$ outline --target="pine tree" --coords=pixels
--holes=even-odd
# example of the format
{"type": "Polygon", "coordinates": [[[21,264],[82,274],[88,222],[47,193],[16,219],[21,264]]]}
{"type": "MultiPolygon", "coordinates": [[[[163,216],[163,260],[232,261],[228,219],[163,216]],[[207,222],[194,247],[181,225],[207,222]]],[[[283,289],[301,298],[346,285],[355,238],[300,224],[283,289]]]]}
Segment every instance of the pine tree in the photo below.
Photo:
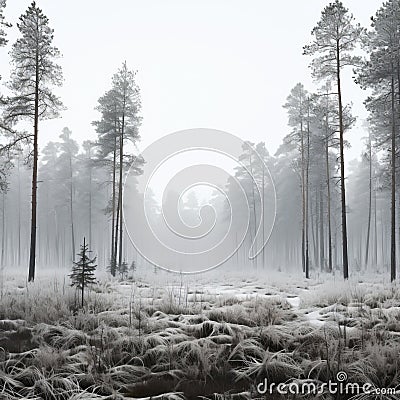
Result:
{"type": "Polygon", "coordinates": [[[311,32],[314,37],[313,43],[304,47],[304,54],[316,56],[311,63],[311,67],[313,71],[313,76],[318,79],[326,79],[336,83],[337,89],[338,114],[339,120],[340,175],[341,197],[342,233],[343,269],[344,279],[348,279],[348,255],[347,232],[346,203],[344,160],[344,135],[345,129],[343,117],[342,84],[341,86],[342,72],[343,68],[349,66],[355,66],[360,64],[360,57],[352,56],[352,52],[363,37],[364,29],[358,24],[354,24],[354,18],[339,0],[327,5],[322,12],[320,20],[311,32]]]}
{"type": "Polygon", "coordinates": [[[58,49],[52,45],[53,39],[53,30],[49,26],[49,20],[33,0],[26,13],[20,17],[20,21],[17,25],[21,36],[14,44],[10,53],[11,61],[14,66],[11,77],[10,88],[14,95],[8,99],[5,115],[5,123],[12,125],[23,119],[33,120],[33,134],[29,136],[33,141],[32,199],[31,213],[30,252],[28,281],[33,281],[35,277],[36,249],[37,203],[38,145],[39,120],[57,117],[62,104],[58,97],[50,90],[49,85],[55,85],[60,86],[62,82],[62,76],[61,67],[53,61],[60,55],[58,49]]]}
{"type": "Polygon", "coordinates": [[[81,291],[81,305],[83,309],[84,303],[84,291],[89,285],[93,285],[96,281],[95,272],[97,265],[95,265],[96,257],[92,258],[88,258],[88,253],[92,253],[88,249],[88,245],[86,244],[86,240],[84,237],[83,245],[81,245],[81,249],[79,255],[79,260],[73,263],[72,273],[69,275],[72,281],[71,286],[75,287],[81,291]]]}
{"type": "Polygon", "coordinates": [[[124,145],[125,141],[130,140],[134,142],[139,138],[138,133],[138,129],[140,122],[140,118],[138,114],[141,106],[139,94],[139,89],[135,81],[136,72],[128,70],[126,62],[124,62],[121,69],[113,76],[113,86],[116,97],[118,118],[120,122],[119,135],[119,178],[118,197],[119,219],[119,233],[118,266],[121,267],[122,263],[123,247],[123,178],[124,156],[124,145]]]}
{"type": "Polygon", "coordinates": [[[306,131],[307,111],[306,102],[307,104],[308,93],[305,89],[302,83],[298,83],[291,91],[290,95],[287,97],[287,101],[283,107],[288,110],[289,124],[294,130],[284,139],[286,143],[292,143],[296,145],[298,149],[300,157],[299,165],[300,173],[299,173],[301,184],[302,214],[302,238],[301,242],[302,250],[302,269],[307,275],[309,270],[307,249],[306,248],[306,232],[307,228],[306,207],[306,159],[307,161],[306,152],[306,131]]]}
{"type": "MultiPolygon", "coordinates": [[[[120,267],[122,263],[123,251],[123,206],[122,202],[123,194],[123,176],[124,166],[134,164],[131,173],[141,173],[142,159],[129,154],[125,147],[128,142],[135,143],[139,138],[138,130],[141,120],[139,113],[141,106],[139,89],[135,81],[136,72],[129,70],[125,61],[120,70],[112,77],[112,89],[108,91],[99,100],[98,110],[102,115],[101,120],[93,122],[99,136],[98,143],[98,162],[103,164],[112,166],[112,189],[111,212],[112,218],[111,241],[111,258],[116,260],[111,263],[120,267]]],[[[115,270],[111,269],[111,274],[115,270]]]]}
{"type": "Polygon", "coordinates": [[[115,237],[116,219],[116,184],[117,162],[117,148],[118,126],[117,106],[115,94],[113,90],[108,90],[103,96],[99,98],[96,110],[100,112],[102,116],[99,121],[93,121],[98,137],[96,145],[97,151],[94,162],[97,167],[106,167],[111,169],[111,175],[112,189],[111,198],[105,212],[111,215],[111,244],[109,272],[115,277],[116,271],[115,237]]]}

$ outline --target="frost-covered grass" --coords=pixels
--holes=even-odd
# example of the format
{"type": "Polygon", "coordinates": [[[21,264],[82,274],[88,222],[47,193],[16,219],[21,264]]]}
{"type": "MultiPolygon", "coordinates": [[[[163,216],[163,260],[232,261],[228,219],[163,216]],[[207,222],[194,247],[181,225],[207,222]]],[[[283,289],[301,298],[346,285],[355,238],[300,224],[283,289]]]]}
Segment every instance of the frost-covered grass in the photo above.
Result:
{"type": "MultiPolygon", "coordinates": [[[[395,387],[400,384],[400,288],[384,282],[376,284],[373,277],[362,282],[356,280],[345,283],[326,276],[308,282],[299,276],[259,273],[243,277],[238,275],[190,277],[161,274],[136,276],[134,281],[125,282],[111,281],[105,276],[100,277],[100,283],[88,295],[84,311],[78,308],[79,300],[61,270],[37,277],[35,283],[27,285],[24,275],[5,276],[0,304],[0,399],[113,399],[124,398],[149,399],[263,399],[256,391],[256,384],[266,379],[275,383],[308,380],[321,383],[335,378],[338,371],[345,371],[351,381],[361,383],[367,382],[379,387],[395,387]]],[[[340,398],[327,395],[323,398],[340,398]]]]}

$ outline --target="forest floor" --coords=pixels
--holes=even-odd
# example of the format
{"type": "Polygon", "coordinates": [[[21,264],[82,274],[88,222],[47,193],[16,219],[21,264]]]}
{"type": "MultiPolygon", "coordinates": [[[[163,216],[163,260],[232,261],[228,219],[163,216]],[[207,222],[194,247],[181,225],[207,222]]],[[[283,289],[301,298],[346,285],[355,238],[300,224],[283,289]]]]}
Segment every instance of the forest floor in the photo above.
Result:
{"type": "Polygon", "coordinates": [[[284,385],[314,383],[322,390],[318,397],[326,399],[400,399],[400,392],[390,393],[400,385],[400,287],[385,282],[378,274],[364,280],[354,277],[345,283],[339,278],[323,276],[307,281],[298,275],[256,273],[247,275],[214,273],[192,277],[148,273],[123,282],[104,279],[88,293],[83,310],[78,307],[79,299],[63,273],[40,273],[35,282],[27,285],[24,276],[6,270],[1,282],[0,321],[0,399],[189,399],[315,399],[317,394],[282,394],[275,390],[267,396],[262,390],[264,382],[284,385]],[[329,393],[321,384],[335,380],[369,385],[370,393],[329,393]]]}

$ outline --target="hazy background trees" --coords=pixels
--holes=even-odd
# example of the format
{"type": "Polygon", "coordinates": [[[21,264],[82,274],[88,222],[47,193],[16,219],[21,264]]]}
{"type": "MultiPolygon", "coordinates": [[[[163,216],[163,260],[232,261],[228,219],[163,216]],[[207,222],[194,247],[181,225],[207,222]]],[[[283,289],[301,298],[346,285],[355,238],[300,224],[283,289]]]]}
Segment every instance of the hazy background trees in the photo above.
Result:
{"type": "MultiPolygon", "coordinates": [[[[321,18],[312,31],[312,41],[303,51],[311,57],[311,72],[316,81],[313,89],[295,81],[284,105],[288,118],[287,135],[274,155],[268,150],[268,137],[275,132],[265,132],[265,141],[253,143],[244,139],[243,151],[233,175],[224,188],[236,202],[242,201],[235,182],[240,184],[248,200],[248,216],[244,211],[231,228],[239,231],[243,224],[249,223],[247,234],[239,251],[226,263],[231,267],[303,271],[306,277],[324,273],[339,273],[346,279],[353,270],[388,271],[393,281],[396,277],[397,257],[400,240],[398,196],[400,188],[398,174],[400,83],[400,2],[387,1],[377,13],[368,32],[357,24],[350,12],[340,1],[336,0],[322,10],[321,18]],[[364,89],[369,119],[365,122],[366,138],[358,159],[347,163],[347,174],[345,168],[346,150],[350,145],[349,134],[355,121],[342,79],[346,69],[355,68],[355,82],[364,89]],[[277,197],[277,211],[274,215],[274,189],[277,197]],[[269,239],[270,227],[274,223],[274,231],[269,239]]],[[[138,267],[149,267],[131,245],[124,230],[124,212],[135,218],[135,208],[143,207],[141,195],[133,185],[123,188],[124,176],[128,169],[138,176],[146,166],[137,149],[141,119],[141,100],[135,72],[124,62],[112,77],[110,86],[92,107],[98,111],[98,119],[92,123],[97,135],[96,140],[82,140],[84,133],[66,127],[40,149],[38,145],[39,120],[57,116],[63,105],[50,88],[62,83],[61,68],[54,62],[60,53],[53,45],[53,32],[46,17],[33,1],[17,25],[19,36],[11,48],[11,79],[1,99],[0,181],[1,261],[2,266],[29,265],[29,279],[34,280],[35,262],[55,268],[69,266],[75,260],[78,244],[86,237],[88,248],[98,256],[99,269],[108,269],[113,276],[126,277],[126,268],[134,259],[138,267]],[[123,190],[127,190],[133,201],[123,205],[123,190]]],[[[195,226],[204,201],[193,192],[181,201],[182,216],[195,226]]],[[[216,190],[210,201],[226,222],[229,218],[227,204],[216,190]]],[[[0,0],[0,46],[7,45],[3,12],[5,1],[0,0]]],[[[160,199],[151,196],[152,221],[161,221],[160,199]]]]}

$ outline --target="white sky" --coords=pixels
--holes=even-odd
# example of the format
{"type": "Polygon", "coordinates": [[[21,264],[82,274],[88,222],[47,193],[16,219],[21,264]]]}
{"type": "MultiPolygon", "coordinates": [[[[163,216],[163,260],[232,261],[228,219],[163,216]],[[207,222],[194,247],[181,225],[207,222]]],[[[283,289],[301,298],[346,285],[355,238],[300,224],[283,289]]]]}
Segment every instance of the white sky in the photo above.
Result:
{"type": "MultiPolygon", "coordinates": [[[[310,32],[320,17],[321,10],[329,2],[322,0],[288,0],[284,1],[250,0],[115,0],[111,2],[103,0],[37,0],[38,4],[49,18],[51,27],[55,30],[55,44],[64,55],[60,62],[64,70],[65,84],[58,91],[68,110],[62,113],[62,119],[41,123],[41,147],[49,140],[56,140],[64,126],[68,126],[78,140],[97,137],[90,122],[99,116],[94,109],[98,98],[109,88],[111,77],[125,59],[130,68],[138,70],[138,83],[142,91],[143,117],[141,149],[163,135],[179,130],[199,127],[220,129],[255,142],[264,141],[273,154],[288,131],[286,113],[282,106],[291,88],[301,80],[309,88],[312,83],[308,68],[309,58],[302,55],[302,46],[311,40],[310,32]]],[[[347,0],[345,4],[361,24],[370,27],[369,19],[381,4],[381,0],[347,0]]],[[[10,44],[15,40],[17,33],[15,22],[30,4],[30,0],[8,0],[6,18],[15,25],[9,31],[10,44]]],[[[365,94],[348,79],[343,91],[344,100],[354,102],[354,113],[362,118],[366,115],[362,105],[365,94]]],[[[359,119],[358,126],[347,136],[353,147],[348,153],[347,161],[360,155],[360,138],[364,136],[359,119]]],[[[5,82],[9,72],[7,49],[0,49],[0,72],[5,82]]]]}

